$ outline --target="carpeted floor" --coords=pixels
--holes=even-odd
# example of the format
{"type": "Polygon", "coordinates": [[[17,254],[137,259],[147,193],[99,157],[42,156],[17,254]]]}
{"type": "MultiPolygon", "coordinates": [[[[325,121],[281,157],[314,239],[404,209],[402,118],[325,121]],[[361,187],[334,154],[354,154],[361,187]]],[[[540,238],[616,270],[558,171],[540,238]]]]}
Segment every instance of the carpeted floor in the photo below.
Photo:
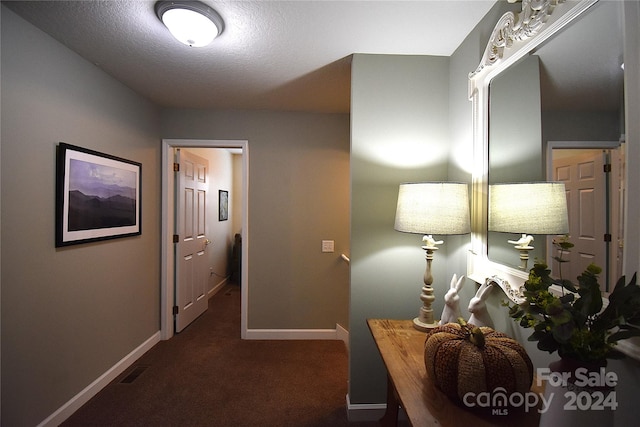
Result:
{"type": "Polygon", "coordinates": [[[184,331],[168,341],[162,341],[140,358],[136,363],[69,418],[62,426],[184,426],[339,427],[343,426],[362,427],[378,426],[378,422],[348,423],[345,400],[347,392],[348,365],[345,345],[340,341],[261,341],[240,339],[240,288],[230,284],[210,299],[208,310],[184,331]]]}

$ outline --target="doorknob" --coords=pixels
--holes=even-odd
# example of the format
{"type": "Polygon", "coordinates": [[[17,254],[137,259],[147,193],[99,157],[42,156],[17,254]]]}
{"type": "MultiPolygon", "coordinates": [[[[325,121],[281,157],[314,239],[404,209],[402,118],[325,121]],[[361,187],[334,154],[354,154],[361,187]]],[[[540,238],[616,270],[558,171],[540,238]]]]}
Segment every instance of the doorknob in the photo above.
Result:
{"type": "Polygon", "coordinates": [[[205,248],[212,242],[208,239],[206,239],[205,238],[204,243],[205,248]]]}

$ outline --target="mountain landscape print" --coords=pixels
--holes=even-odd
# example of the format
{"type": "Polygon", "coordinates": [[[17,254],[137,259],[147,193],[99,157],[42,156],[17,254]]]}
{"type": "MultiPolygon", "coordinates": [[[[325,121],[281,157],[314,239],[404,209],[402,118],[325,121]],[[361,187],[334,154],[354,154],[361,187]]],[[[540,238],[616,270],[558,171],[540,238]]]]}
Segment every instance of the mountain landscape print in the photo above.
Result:
{"type": "Polygon", "coordinates": [[[136,225],[137,220],[137,211],[136,200],[138,176],[135,172],[110,166],[70,158],[68,174],[69,183],[68,192],[68,231],[75,231],[130,226],[136,225]]]}

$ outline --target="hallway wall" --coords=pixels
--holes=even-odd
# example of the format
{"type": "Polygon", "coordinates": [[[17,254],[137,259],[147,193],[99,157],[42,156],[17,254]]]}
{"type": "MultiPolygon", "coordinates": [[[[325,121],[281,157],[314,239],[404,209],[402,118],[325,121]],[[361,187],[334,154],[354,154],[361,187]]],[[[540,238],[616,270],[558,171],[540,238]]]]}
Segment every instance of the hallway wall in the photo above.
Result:
{"type": "MultiPolygon", "coordinates": [[[[448,154],[448,103],[449,57],[439,57],[398,55],[372,55],[356,54],[352,66],[352,90],[351,183],[352,187],[351,216],[351,284],[349,400],[354,405],[385,401],[386,385],[385,370],[366,323],[367,318],[413,319],[422,304],[419,298],[425,269],[425,258],[421,235],[402,233],[393,230],[399,184],[403,182],[447,180],[448,154]]],[[[447,243],[438,250],[433,266],[434,283],[444,283],[450,249],[456,248],[447,243]]],[[[436,300],[433,306],[436,313],[442,310],[442,291],[436,287],[436,300]]]]}
{"type": "Polygon", "coordinates": [[[165,109],[162,113],[162,138],[179,139],[248,140],[249,175],[248,312],[248,329],[336,329],[336,323],[348,328],[348,311],[349,267],[340,257],[341,252],[349,253],[349,116],[345,114],[328,114],[281,112],[165,109]],[[322,239],[335,240],[335,253],[321,253],[322,239]]]}
{"type": "Polygon", "coordinates": [[[16,427],[37,425],[156,333],[159,329],[160,215],[160,146],[158,109],[123,85],[2,6],[1,19],[1,88],[1,124],[2,220],[1,224],[2,358],[2,425],[16,427]],[[59,142],[69,143],[142,163],[142,235],[62,248],[54,248],[56,148],[59,142]]]}

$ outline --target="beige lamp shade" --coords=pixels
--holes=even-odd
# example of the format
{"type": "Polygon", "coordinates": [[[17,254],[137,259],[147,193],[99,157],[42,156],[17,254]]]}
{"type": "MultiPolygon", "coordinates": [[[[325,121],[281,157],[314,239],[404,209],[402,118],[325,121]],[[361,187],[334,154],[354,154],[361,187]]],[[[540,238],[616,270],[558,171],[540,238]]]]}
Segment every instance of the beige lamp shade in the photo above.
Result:
{"type": "Polygon", "coordinates": [[[489,186],[489,231],[549,235],[565,234],[569,232],[566,194],[564,184],[560,182],[533,182],[531,183],[515,183],[497,184],[489,186]]]}
{"type": "Polygon", "coordinates": [[[400,185],[394,227],[397,231],[420,234],[449,235],[470,233],[470,225],[468,184],[448,182],[422,182],[420,183],[404,183],[400,185]]]}

